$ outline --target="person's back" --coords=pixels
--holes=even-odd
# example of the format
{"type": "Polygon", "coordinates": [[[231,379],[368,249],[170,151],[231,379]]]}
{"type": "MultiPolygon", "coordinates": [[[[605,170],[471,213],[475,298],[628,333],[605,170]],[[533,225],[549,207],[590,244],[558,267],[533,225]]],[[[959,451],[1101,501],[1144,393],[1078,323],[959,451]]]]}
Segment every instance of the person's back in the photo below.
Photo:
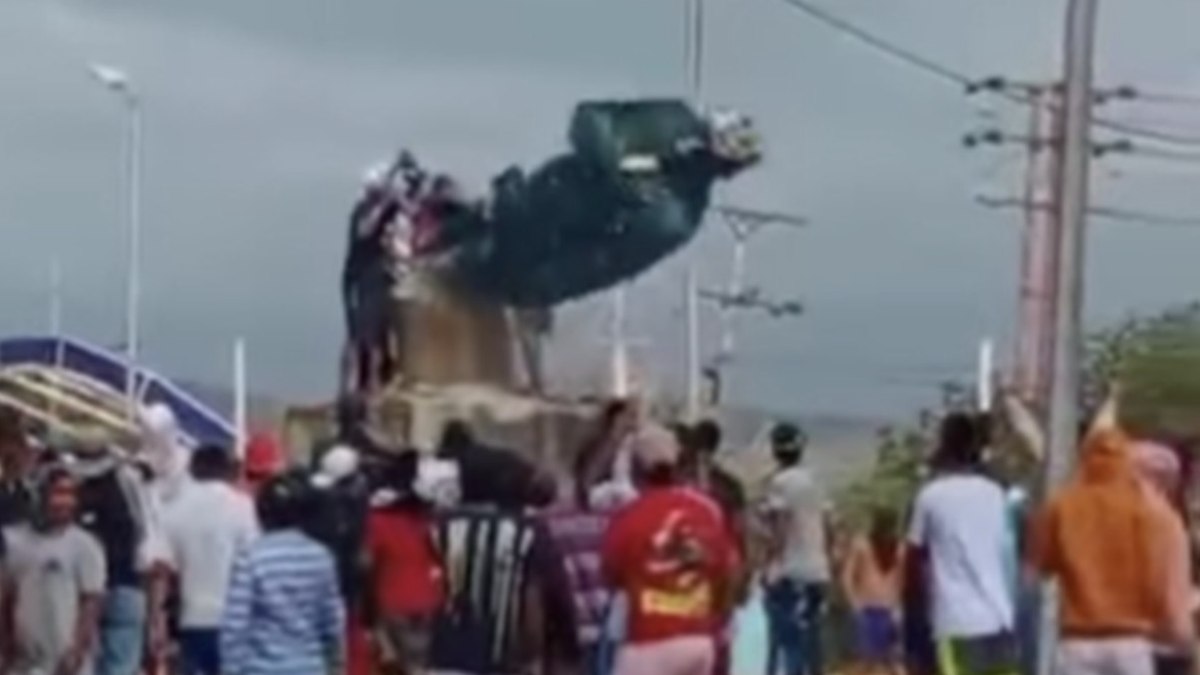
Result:
{"type": "Polygon", "coordinates": [[[257,521],[250,498],[224,481],[195,481],[184,488],[179,497],[164,513],[164,524],[173,566],[179,577],[182,606],[180,624],[182,628],[217,628],[220,623],[233,564],[240,552],[252,543],[257,534],[257,521]]]}
{"type": "Polygon", "coordinates": [[[573,630],[573,621],[568,609],[566,617],[559,616],[554,598],[557,584],[565,583],[556,572],[558,562],[548,535],[537,519],[487,506],[473,505],[456,508],[439,514],[435,528],[436,546],[441,551],[447,593],[446,604],[436,623],[430,659],[430,669],[489,675],[520,672],[526,665],[521,659],[541,657],[527,653],[539,637],[531,634],[541,628],[540,612],[553,616],[553,621],[568,624],[562,629],[573,630]]]}
{"type": "Polygon", "coordinates": [[[846,575],[845,583],[847,596],[856,607],[894,609],[899,607],[901,591],[898,541],[890,551],[882,550],[872,542],[869,537],[859,536],[851,543],[848,555],[844,564],[846,575]]]}
{"type": "Polygon", "coordinates": [[[585,509],[574,506],[563,506],[543,514],[543,520],[563,560],[574,599],[579,641],[584,648],[591,648],[598,644],[612,594],[605,582],[601,568],[601,547],[613,515],[610,511],[601,509],[585,509]]]}
{"type": "Polygon", "coordinates": [[[1153,631],[1160,608],[1164,580],[1155,573],[1154,558],[1158,555],[1156,518],[1136,479],[1124,437],[1114,431],[1092,435],[1081,454],[1078,477],[1050,500],[1036,518],[1031,554],[1036,565],[1044,574],[1057,578],[1062,588],[1062,629],[1065,636],[1105,634],[1149,636],[1153,631]]]}
{"type": "Polygon", "coordinates": [[[770,571],[774,578],[788,578],[809,583],[828,582],[830,574],[827,543],[826,518],[829,504],[810,470],[799,464],[782,469],[771,478],[768,488],[768,509],[782,517],[786,524],[780,552],[770,571]]]}
{"type": "Polygon", "coordinates": [[[247,548],[234,565],[222,626],[221,649],[224,671],[233,675],[268,675],[279,673],[302,675],[323,675],[329,671],[331,652],[340,647],[344,625],[344,613],[332,556],[323,546],[296,529],[269,531],[247,548]]]}
{"type": "Polygon", "coordinates": [[[727,613],[737,561],[737,549],[716,502],[692,488],[662,487],[648,491],[616,515],[604,542],[604,566],[610,579],[629,598],[630,608],[627,641],[636,644],[692,636],[712,637],[717,634],[727,613]]]}
{"type": "Polygon", "coordinates": [[[1006,499],[999,485],[982,476],[970,473],[951,473],[935,479],[924,487],[917,497],[909,538],[911,544],[925,549],[929,558],[934,632],[940,638],[973,638],[997,634],[1012,629],[1014,620],[1013,602],[1008,584],[1007,558],[1009,554],[1009,541],[1006,499]]]}

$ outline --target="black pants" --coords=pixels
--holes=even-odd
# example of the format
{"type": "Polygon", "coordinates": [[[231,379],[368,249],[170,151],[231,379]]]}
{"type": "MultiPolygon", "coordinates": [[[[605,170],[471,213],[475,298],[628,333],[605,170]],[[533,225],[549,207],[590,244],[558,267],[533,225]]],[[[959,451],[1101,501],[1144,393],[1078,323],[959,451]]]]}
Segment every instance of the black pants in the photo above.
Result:
{"type": "Polygon", "coordinates": [[[1192,672],[1192,661],[1190,657],[1186,655],[1156,653],[1154,656],[1154,663],[1155,675],[1190,675],[1192,672]]]}

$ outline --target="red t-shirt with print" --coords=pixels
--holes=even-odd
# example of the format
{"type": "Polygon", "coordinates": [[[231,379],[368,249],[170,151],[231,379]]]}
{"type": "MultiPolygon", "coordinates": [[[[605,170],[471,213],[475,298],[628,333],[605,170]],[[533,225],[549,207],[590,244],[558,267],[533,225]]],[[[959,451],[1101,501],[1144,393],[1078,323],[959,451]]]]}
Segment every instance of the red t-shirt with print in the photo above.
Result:
{"type": "Polygon", "coordinates": [[[684,487],[651,488],[616,515],[607,533],[603,549],[604,569],[615,587],[627,595],[629,610],[627,639],[634,644],[693,635],[713,636],[719,631],[726,615],[725,603],[739,560],[738,549],[717,503],[699,491],[684,487]]]}

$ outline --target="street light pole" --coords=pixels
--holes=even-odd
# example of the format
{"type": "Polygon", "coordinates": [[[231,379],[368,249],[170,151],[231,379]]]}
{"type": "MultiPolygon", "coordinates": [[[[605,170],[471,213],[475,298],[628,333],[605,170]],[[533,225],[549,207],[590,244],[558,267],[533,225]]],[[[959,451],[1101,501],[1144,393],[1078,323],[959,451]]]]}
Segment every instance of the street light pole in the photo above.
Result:
{"type": "MultiPolygon", "coordinates": [[[[1058,281],[1056,291],[1055,331],[1052,354],[1052,377],[1049,410],[1048,452],[1045,485],[1050,489],[1064,482],[1072,468],[1078,441],[1081,329],[1084,281],[1085,224],[1088,206],[1091,146],[1089,137],[1092,119],[1095,38],[1099,0],[1068,0],[1064,61],[1065,90],[1063,99],[1060,216],[1058,281]]],[[[1058,593],[1051,591],[1043,596],[1038,659],[1038,675],[1052,675],[1058,632],[1058,593]]]]}
{"type": "Polygon", "coordinates": [[[117,69],[105,65],[92,64],[88,70],[95,80],[119,98],[127,115],[125,166],[128,194],[127,272],[126,323],[125,328],[127,413],[131,419],[136,412],[140,345],[141,249],[141,227],[142,133],[141,100],[127,74],[117,69]]]}

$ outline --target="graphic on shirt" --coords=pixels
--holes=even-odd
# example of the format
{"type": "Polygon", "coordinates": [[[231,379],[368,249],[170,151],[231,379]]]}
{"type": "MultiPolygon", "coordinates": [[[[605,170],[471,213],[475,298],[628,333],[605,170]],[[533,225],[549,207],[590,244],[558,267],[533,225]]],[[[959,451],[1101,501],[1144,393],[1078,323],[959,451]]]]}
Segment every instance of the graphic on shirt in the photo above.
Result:
{"type": "Polygon", "coordinates": [[[710,555],[683,511],[678,509],[670,512],[651,539],[651,549],[643,568],[648,582],[647,587],[640,593],[639,602],[642,611],[648,614],[693,618],[706,616],[712,607],[712,590],[704,571],[710,566],[710,555]]]}

